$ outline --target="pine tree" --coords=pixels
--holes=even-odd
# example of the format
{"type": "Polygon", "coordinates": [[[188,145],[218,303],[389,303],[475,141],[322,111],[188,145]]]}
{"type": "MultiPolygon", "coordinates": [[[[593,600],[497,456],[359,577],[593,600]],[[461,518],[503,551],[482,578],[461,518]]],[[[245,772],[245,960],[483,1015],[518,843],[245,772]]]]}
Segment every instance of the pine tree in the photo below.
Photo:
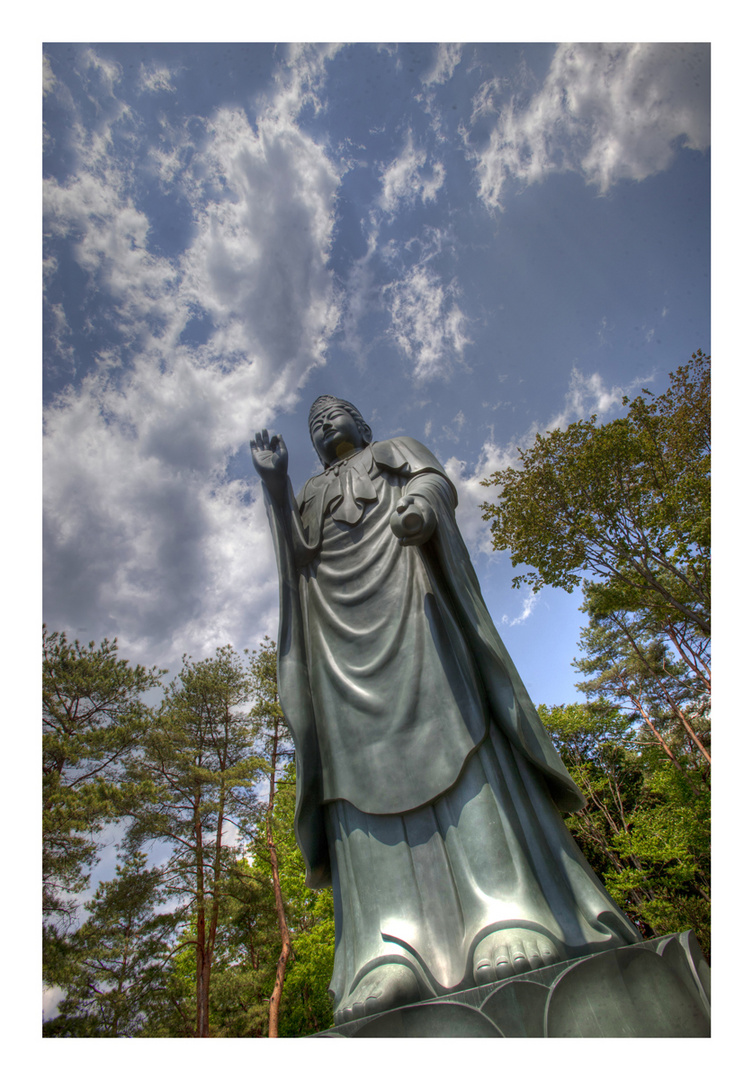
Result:
{"type": "Polygon", "coordinates": [[[93,898],[86,906],[89,916],[72,936],[66,995],[59,1007],[59,1017],[45,1025],[44,1035],[60,1037],[85,1033],[86,1037],[131,1037],[140,1034],[152,1002],[164,993],[165,967],[170,955],[176,914],[158,911],[165,899],[159,868],[146,869],[146,855],[136,853],[119,866],[114,880],[100,883],[93,898]]]}
{"type": "Polygon", "coordinates": [[[142,801],[129,826],[128,841],[132,848],[140,848],[149,841],[162,841],[171,847],[164,866],[165,888],[187,904],[195,934],[190,941],[195,961],[195,1037],[210,1036],[210,985],[226,881],[238,850],[236,841],[239,819],[254,801],[254,788],[261,766],[254,752],[254,731],[249,715],[251,680],[246,662],[228,646],[218,649],[215,658],[195,663],[185,656],[182,672],[168,687],[154,724],[143,738],[141,756],[132,771],[132,780],[140,786],[142,801]]]}
{"type": "Polygon", "coordinates": [[[119,657],[117,640],[83,645],[77,640],[71,643],[64,632],[50,632],[43,626],[43,911],[45,918],[45,977],[53,985],[63,974],[65,963],[65,933],[72,923],[77,905],[77,895],[88,886],[91,870],[97,859],[99,832],[122,813],[129,792],[125,779],[126,767],[147,726],[151,713],[140,697],[158,685],[163,672],[154,667],[148,670],[119,657]]]}

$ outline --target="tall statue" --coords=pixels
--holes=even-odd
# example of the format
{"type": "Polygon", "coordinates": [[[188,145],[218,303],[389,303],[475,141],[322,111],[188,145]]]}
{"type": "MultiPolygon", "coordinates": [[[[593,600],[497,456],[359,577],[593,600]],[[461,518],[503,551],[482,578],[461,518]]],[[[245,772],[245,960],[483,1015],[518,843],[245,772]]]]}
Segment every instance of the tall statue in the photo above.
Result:
{"type": "Polygon", "coordinates": [[[585,802],[553,746],[490,617],[455,519],[456,491],[437,459],[421,443],[403,436],[377,442],[359,411],[347,401],[326,395],[315,400],[309,415],[310,435],[324,469],[295,497],[287,475],[288,455],[282,436],[259,432],[251,443],[254,464],[262,480],[280,575],[278,678],[281,704],[295,742],[297,779],[296,836],[306,862],[309,887],[333,886],[336,927],[335,963],[331,985],[338,1023],[639,940],[641,936],[604,890],[570,835],[560,811],[577,811],[585,802]]]}

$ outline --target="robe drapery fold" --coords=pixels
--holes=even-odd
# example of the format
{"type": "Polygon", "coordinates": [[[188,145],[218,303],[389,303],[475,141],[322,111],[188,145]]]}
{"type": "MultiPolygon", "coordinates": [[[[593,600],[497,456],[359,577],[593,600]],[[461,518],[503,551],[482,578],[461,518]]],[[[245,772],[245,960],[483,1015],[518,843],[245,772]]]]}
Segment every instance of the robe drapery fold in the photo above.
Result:
{"type": "Polygon", "coordinates": [[[281,704],[296,745],[297,791],[296,834],[306,862],[311,888],[329,883],[329,855],[323,823],[323,802],[343,798],[367,813],[398,813],[413,809],[437,797],[457,780],[464,764],[493,722],[540,771],[561,810],[575,810],[583,805],[582,796],[562,764],[487,611],[470,558],[455,521],[456,492],[436,458],[416,440],[400,437],[366,447],[347,461],[306,483],[297,503],[291,495],[283,507],[266,497],[280,576],[280,627],[278,637],[278,676],[281,704]],[[403,494],[423,495],[437,514],[436,532],[424,546],[402,547],[389,527],[389,516],[403,494]],[[363,484],[364,471],[378,498],[365,491],[357,524],[337,520],[328,510],[342,505],[346,493],[359,505],[358,483],[363,484]]]}

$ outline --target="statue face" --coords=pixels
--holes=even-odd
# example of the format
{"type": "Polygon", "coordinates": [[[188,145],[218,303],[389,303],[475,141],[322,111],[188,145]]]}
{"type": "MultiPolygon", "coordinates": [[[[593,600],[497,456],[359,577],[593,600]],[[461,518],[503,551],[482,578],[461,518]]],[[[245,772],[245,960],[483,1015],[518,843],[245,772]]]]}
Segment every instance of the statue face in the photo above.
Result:
{"type": "Polygon", "coordinates": [[[311,435],[314,446],[321,460],[327,465],[347,456],[365,445],[362,434],[356,421],[349,411],[338,404],[333,403],[316,414],[311,424],[311,435]]]}

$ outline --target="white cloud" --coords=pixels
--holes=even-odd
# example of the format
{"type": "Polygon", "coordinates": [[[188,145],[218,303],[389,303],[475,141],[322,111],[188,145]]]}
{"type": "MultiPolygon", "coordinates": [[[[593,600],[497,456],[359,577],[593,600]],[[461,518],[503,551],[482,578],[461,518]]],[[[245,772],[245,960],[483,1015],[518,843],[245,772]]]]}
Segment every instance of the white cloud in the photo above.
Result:
{"type": "Polygon", "coordinates": [[[45,225],[52,237],[78,237],[73,249],[76,261],[88,274],[93,287],[109,298],[108,317],[131,342],[141,338],[161,337],[166,347],[172,346],[185,325],[186,309],[176,294],[177,270],[170,262],[151,253],[148,248],[149,221],[145,214],[136,208],[127,193],[128,176],[115,165],[100,167],[100,145],[94,154],[88,155],[79,173],[64,186],[51,178],[44,182],[45,225]]]}
{"type": "Polygon", "coordinates": [[[554,172],[576,171],[603,193],[622,179],[641,180],[669,166],[679,144],[701,152],[709,147],[708,47],[701,45],[662,43],[607,44],[559,44],[541,90],[531,98],[501,100],[502,86],[492,79],[479,88],[472,122],[496,114],[487,145],[479,150],[468,136],[468,151],[476,166],[480,196],[489,208],[502,206],[504,189],[511,179],[531,184],[554,172]]]}
{"type": "Polygon", "coordinates": [[[43,54],[43,94],[45,95],[51,92],[56,87],[56,80],[47,54],[43,54]]]}
{"type": "Polygon", "coordinates": [[[81,55],[81,70],[97,81],[109,96],[114,96],[114,87],[120,80],[123,71],[118,63],[107,59],[95,52],[93,48],[86,48],[81,55]]]}
{"type": "MultiPolygon", "coordinates": [[[[562,410],[550,417],[543,430],[550,431],[563,428],[574,421],[595,414],[603,420],[617,407],[621,405],[623,396],[630,393],[642,381],[638,379],[625,388],[619,386],[607,387],[599,373],[594,373],[586,377],[577,367],[572,367],[569,384],[562,410]]],[[[536,432],[541,429],[532,427],[526,437],[525,446],[531,445],[536,432]]]]}
{"type": "Polygon", "coordinates": [[[434,65],[430,71],[421,79],[426,86],[440,85],[448,81],[452,76],[461,59],[462,53],[462,45],[457,43],[441,43],[437,47],[434,65]]]}
{"type": "Polygon", "coordinates": [[[517,444],[511,441],[505,449],[499,447],[492,436],[484,442],[480,456],[472,465],[454,456],[442,462],[458,493],[458,507],[456,512],[466,544],[472,553],[492,554],[491,536],[488,523],[483,520],[480,506],[483,501],[489,501],[490,493],[480,482],[492,473],[513,466],[517,458],[517,444]]]}
{"type": "Polygon", "coordinates": [[[528,587],[524,592],[520,613],[512,619],[504,613],[501,618],[501,624],[513,627],[521,624],[527,620],[532,614],[538,602],[541,598],[542,593],[534,593],[532,587],[528,587]]]}
{"type": "Polygon", "coordinates": [[[61,302],[49,306],[48,332],[51,339],[57,362],[54,366],[56,373],[62,369],[75,374],[75,351],[71,343],[71,331],[61,302]]]}
{"type": "Polygon", "coordinates": [[[113,393],[107,372],[87,377],[82,388],[47,411],[45,447],[45,601],[52,624],[86,628],[91,635],[116,632],[126,646],[159,662],[174,660],[185,650],[201,656],[221,643],[245,644],[249,614],[272,607],[276,598],[274,565],[263,508],[250,500],[249,483],[224,478],[226,459],[246,438],[254,398],[247,395],[248,373],[240,368],[222,375],[197,368],[186,356],[163,375],[149,360],[139,360],[118,393],[113,393]]]}
{"type": "Polygon", "coordinates": [[[420,103],[429,118],[430,127],[438,144],[443,144],[449,141],[450,116],[445,105],[439,102],[437,90],[451,79],[461,59],[463,45],[443,43],[437,46],[433,65],[431,69],[421,80],[425,90],[415,95],[415,100],[420,103]]]}
{"type": "Polygon", "coordinates": [[[402,279],[385,287],[392,319],[391,333],[399,348],[411,362],[415,378],[419,381],[448,375],[455,363],[462,362],[464,348],[470,342],[464,333],[467,320],[457,302],[458,290],[454,281],[446,286],[432,269],[422,262],[410,269],[402,279]]]}
{"type": "MultiPolygon", "coordinates": [[[[245,444],[254,425],[269,425],[280,411],[292,406],[311,368],[324,362],[324,348],[340,314],[328,261],[340,172],[323,147],[299,129],[294,119],[304,104],[312,104],[331,48],[294,47],[279,71],[274,93],[252,127],[243,111],[220,109],[209,119],[192,118],[190,131],[161,127],[159,147],[147,144],[138,116],[115,95],[121,70],[87,49],[78,65],[88,91],[102,98],[96,126],[86,130],[73,112],[69,130],[76,166],[65,181],[47,183],[47,229],[53,244],[67,241],[98,302],[86,318],[120,330],[120,341],[98,354],[94,371],[47,409],[45,420],[45,602],[50,623],[97,637],[115,633],[135,658],[169,665],[185,651],[201,657],[221,644],[254,645],[264,633],[276,634],[277,577],[263,506],[252,499],[251,481],[227,480],[227,462],[245,444]],[[192,208],[194,227],[187,248],[170,259],[152,249],[151,222],[136,195],[145,160],[160,165],[164,191],[179,191],[192,208]],[[184,333],[195,315],[203,318],[207,342],[190,348],[184,333]]],[[[52,361],[70,360],[65,306],[49,307],[49,323],[59,347],[52,361]]],[[[47,257],[51,283],[59,271],[54,252],[47,257]]],[[[168,76],[152,71],[152,90],[168,76]]]]}
{"type": "Polygon", "coordinates": [[[461,432],[466,422],[465,416],[461,409],[452,420],[449,425],[444,425],[442,431],[445,438],[452,442],[458,443],[461,432]]]}
{"type": "Polygon", "coordinates": [[[194,157],[191,183],[200,184],[209,197],[197,210],[198,234],[182,263],[187,297],[210,313],[216,326],[210,345],[218,356],[246,355],[257,367],[263,380],[280,378],[287,394],[296,389],[311,367],[324,361],[324,347],[339,318],[332,275],[328,265],[339,173],[322,148],[290,121],[271,114],[261,117],[254,132],[243,112],[223,109],[214,116],[207,143],[197,163],[194,157]]]}
{"type": "Polygon", "coordinates": [[[269,114],[283,121],[291,122],[296,119],[304,106],[311,106],[316,113],[323,107],[321,92],[326,72],[326,64],[343,47],[339,44],[305,44],[297,43],[288,45],[286,58],[275,72],[276,92],[269,106],[269,114]]]}
{"type": "Polygon", "coordinates": [[[402,153],[385,168],[382,178],[382,191],[378,201],[380,208],[393,217],[401,203],[413,204],[420,198],[424,203],[433,202],[444,181],[445,175],[444,167],[439,161],[426,168],[427,154],[425,150],[414,148],[412,132],[409,132],[402,153]]]}
{"type": "Polygon", "coordinates": [[[176,89],[172,82],[172,73],[169,68],[155,64],[146,65],[142,63],[139,69],[139,77],[138,84],[141,91],[150,93],[161,92],[175,93],[176,89]]]}

